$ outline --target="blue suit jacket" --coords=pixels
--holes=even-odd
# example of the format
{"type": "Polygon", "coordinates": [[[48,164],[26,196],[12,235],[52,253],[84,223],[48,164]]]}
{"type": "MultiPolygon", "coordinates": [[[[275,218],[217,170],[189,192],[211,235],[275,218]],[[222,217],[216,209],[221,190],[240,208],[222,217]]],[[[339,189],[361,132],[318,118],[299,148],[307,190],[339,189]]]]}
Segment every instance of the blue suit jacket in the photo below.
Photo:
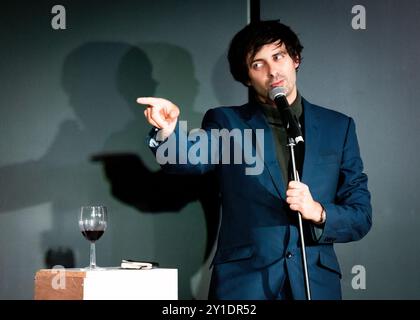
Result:
{"type": "MultiPolygon", "coordinates": [[[[209,297],[217,299],[271,299],[282,298],[281,290],[288,280],[294,299],[305,299],[305,293],[298,226],[295,212],[291,211],[285,201],[286,187],[283,182],[271,130],[260,108],[253,103],[237,107],[222,107],[209,110],[204,117],[202,127],[210,138],[211,129],[237,129],[241,131],[263,129],[263,149],[259,146],[255,135],[251,143],[254,154],[259,154],[264,164],[261,175],[245,175],[245,167],[249,167],[248,163],[230,164],[217,164],[209,158],[215,153],[209,139],[208,144],[211,151],[207,163],[193,164],[184,158],[183,163],[161,165],[167,172],[199,174],[214,169],[219,179],[222,204],[222,219],[220,227],[217,250],[212,264],[213,268],[209,297]]],[[[367,188],[367,177],[363,172],[363,165],[360,156],[354,121],[350,118],[337,112],[313,105],[303,99],[303,108],[305,124],[305,153],[301,181],[309,186],[313,198],[324,206],[328,217],[322,231],[308,222],[304,222],[306,251],[312,299],[341,299],[340,269],[332,244],[360,240],[371,228],[371,215],[370,194],[367,188]]],[[[189,141],[178,125],[175,132],[166,143],[170,145],[181,154],[189,151],[198,142],[189,141]],[[184,140],[185,145],[178,145],[184,140]]],[[[223,151],[219,149],[219,158],[223,151]]],[[[151,148],[155,153],[158,148],[151,148]]]]}

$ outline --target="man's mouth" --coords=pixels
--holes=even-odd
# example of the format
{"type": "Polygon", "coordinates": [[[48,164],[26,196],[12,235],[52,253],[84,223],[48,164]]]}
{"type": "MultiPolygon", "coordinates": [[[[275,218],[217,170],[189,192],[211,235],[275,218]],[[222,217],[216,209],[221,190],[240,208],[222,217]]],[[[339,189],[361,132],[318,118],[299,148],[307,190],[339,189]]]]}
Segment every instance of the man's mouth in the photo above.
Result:
{"type": "Polygon", "coordinates": [[[271,88],[284,86],[285,81],[283,80],[279,80],[281,81],[277,81],[270,84],[270,86],[271,88]]]}

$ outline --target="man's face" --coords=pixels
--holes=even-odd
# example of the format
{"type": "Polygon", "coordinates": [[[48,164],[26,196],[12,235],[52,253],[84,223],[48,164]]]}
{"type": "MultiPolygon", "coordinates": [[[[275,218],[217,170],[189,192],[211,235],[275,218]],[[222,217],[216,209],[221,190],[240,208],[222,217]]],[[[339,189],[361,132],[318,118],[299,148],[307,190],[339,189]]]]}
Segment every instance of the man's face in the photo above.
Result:
{"type": "Polygon", "coordinates": [[[268,94],[271,88],[280,86],[286,88],[287,92],[286,96],[289,103],[292,103],[295,99],[297,94],[296,83],[296,69],[299,65],[299,61],[295,61],[290,57],[284,44],[279,45],[279,42],[264,45],[256,54],[255,57],[248,57],[248,70],[249,80],[248,85],[251,85],[257,93],[257,97],[260,102],[270,104],[275,104],[268,98],[268,94]]]}

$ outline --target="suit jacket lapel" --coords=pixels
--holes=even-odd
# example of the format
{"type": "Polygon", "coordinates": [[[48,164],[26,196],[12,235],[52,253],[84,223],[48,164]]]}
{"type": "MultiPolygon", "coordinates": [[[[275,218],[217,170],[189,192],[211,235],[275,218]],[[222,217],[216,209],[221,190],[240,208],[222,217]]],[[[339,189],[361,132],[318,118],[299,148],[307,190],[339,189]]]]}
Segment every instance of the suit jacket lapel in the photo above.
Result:
{"type": "MultiPolygon", "coordinates": [[[[271,129],[258,105],[252,104],[247,104],[243,115],[245,119],[245,123],[255,131],[255,129],[264,129],[264,164],[268,174],[265,171],[258,177],[262,184],[274,195],[285,199],[285,188],[276,154],[275,146],[271,129]]],[[[305,153],[301,181],[306,184],[310,184],[311,177],[310,173],[315,169],[314,164],[317,156],[320,143],[320,132],[319,128],[321,120],[311,104],[302,98],[305,126],[305,153]]]]}
{"type": "Polygon", "coordinates": [[[309,102],[302,98],[303,104],[304,117],[305,125],[305,153],[302,174],[301,181],[306,184],[310,184],[310,180],[311,178],[310,173],[315,169],[314,166],[315,161],[318,154],[318,150],[320,143],[320,133],[319,128],[320,122],[319,115],[315,111],[313,107],[309,102]]]}
{"type": "Polygon", "coordinates": [[[267,122],[260,108],[254,104],[249,104],[245,106],[245,122],[253,129],[254,133],[256,129],[264,129],[264,155],[263,159],[266,170],[264,170],[262,174],[257,177],[265,187],[275,196],[285,198],[285,188],[284,186],[280,168],[276,155],[275,145],[274,143],[272,131],[267,122]]]}

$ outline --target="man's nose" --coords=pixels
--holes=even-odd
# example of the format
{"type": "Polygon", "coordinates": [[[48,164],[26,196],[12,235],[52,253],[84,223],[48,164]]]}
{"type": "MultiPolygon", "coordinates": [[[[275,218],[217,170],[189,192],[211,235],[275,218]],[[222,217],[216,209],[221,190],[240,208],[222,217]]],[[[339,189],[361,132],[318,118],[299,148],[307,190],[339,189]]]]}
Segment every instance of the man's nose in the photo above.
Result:
{"type": "Polygon", "coordinates": [[[268,74],[271,78],[275,78],[278,74],[278,73],[277,69],[275,65],[271,63],[268,63],[267,69],[268,73],[268,74]]]}

